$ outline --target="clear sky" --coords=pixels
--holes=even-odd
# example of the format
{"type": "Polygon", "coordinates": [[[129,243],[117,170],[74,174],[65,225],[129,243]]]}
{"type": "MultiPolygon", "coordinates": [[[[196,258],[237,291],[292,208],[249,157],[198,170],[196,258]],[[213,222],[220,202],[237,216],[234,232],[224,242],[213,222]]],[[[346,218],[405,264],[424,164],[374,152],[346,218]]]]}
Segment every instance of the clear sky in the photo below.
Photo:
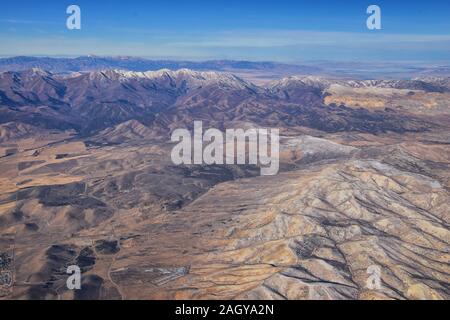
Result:
{"type": "Polygon", "coordinates": [[[410,61],[435,62],[450,61],[450,0],[409,1],[353,0],[263,1],[211,0],[207,1],[155,0],[140,1],[136,0],[57,0],[53,1],[11,0],[1,0],[0,5],[0,56],[23,55],[75,56],[91,54],[112,56],[125,55],[154,58],[199,60],[212,59],[236,59],[299,62],[309,60],[370,61],[410,61]],[[367,15],[366,10],[370,4],[380,5],[382,12],[382,30],[369,31],[366,26],[367,15]],[[69,31],[66,27],[66,7],[71,4],[80,5],[81,11],[82,29],[69,31]]]}

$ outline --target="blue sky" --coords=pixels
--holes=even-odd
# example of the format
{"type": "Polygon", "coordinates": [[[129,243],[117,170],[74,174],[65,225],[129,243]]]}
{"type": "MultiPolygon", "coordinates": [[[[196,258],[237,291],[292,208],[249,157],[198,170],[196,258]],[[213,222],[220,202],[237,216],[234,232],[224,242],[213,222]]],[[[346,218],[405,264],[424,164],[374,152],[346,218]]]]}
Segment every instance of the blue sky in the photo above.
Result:
{"type": "Polygon", "coordinates": [[[269,1],[221,0],[199,1],[111,0],[107,1],[91,0],[63,0],[47,1],[3,0],[0,4],[0,56],[25,55],[73,56],[92,54],[113,56],[126,55],[154,58],[199,60],[214,59],[235,59],[298,62],[310,60],[436,62],[450,61],[450,1],[444,0],[411,1],[401,0],[389,1],[323,0],[269,1]],[[81,6],[82,20],[82,29],[74,31],[66,30],[66,9],[71,3],[81,6]],[[382,12],[382,30],[369,31],[366,27],[366,8],[372,4],[380,5],[382,12]]]}

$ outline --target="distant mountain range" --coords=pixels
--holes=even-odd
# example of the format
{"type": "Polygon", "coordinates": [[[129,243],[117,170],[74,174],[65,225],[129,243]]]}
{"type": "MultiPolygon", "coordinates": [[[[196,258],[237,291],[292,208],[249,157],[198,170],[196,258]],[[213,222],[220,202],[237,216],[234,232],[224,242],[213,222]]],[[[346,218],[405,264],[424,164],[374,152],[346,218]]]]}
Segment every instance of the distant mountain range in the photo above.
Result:
{"type": "Polygon", "coordinates": [[[129,57],[107,57],[89,56],[74,58],[31,57],[20,56],[16,57],[0,59],[0,71],[19,71],[34,68],[40,68],[55,73],[62,73],[84,71],[95,71],[107,69],[119,69],[133,71],[153,71],[163,69],[167,69],[176,70],[185,68],[200,71],[218,71],[241,70],[255,70],[264,71],[273,70],[295,74],[310,74],[320,72],[322,68],[287,64],[271,62],[257,62],[243,61],[217,60],[201,62],[185,61],[157,60],[150,60],[141,58],[129,57]]]}
{"type": "Polygon", "coordinates": [[[103,70],[108,69],[118,69],[132,71],[154,71],[162,69],[176,70],[185,68],[197,71],[224,71],[247,76],[253,79],[278,79],[282,77],[300,75],[304,76],[313,75],[353,79],[405,79],[422,76],[450,76],[450,65],[416,65],[397,63],[377,63],[318,61],[306,62],[299,64],[292,64],[271,62],[234,61],[230,60],[194,61],[152,60],[135,57],[111,57],[85,56],[74,58],[37,57],[20,56],[0,59],[0,71],[22,71],[34,68],[38,68],[55,73],[65,73],[103,70]]]}

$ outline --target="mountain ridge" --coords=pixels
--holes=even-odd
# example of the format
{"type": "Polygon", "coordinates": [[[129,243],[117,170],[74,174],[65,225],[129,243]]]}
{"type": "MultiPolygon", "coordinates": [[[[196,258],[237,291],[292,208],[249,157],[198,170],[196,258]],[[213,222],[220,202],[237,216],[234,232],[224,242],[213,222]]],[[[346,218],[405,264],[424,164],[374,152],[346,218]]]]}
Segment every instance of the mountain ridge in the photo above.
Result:
{"type": "MultiPolygon", "coordinates": [[[[334,83],[344,84],[351,88],[358,86],[371,86],[375,88],[389,86],[395,89],[399,86],[413,90],[421,89],[425,93],[441,92],[442,87],[415,80],[398,82],[394,81],[345,82],[320,78],[284,78],[274,85],[267,87],[256,85],[230,73],[216,72],[204,72],[182,69],[175,71],[163,70],[138,73],[120,70],[108,70],[78,73],[66,76],[56,75],[41,69],[33,69],[24,71],[0,73],[0,88],[1,122],[17,121],[45,127],[49,129],[73,129],[85,135],[91,135],[105,129],[133,119],[141,121],[145,125],[160,132],[164,130],[168,132],[174,128],[188,126],[195,120],[202,120],[211,125],[233,125],[233,121],[248,121],[258,126],[305,127],[322,130],[329,132],[352,129],[358,131],[374,132],[379,131],[422,131],[433,125],[424,120],[411,115],[381,109],[374,112],[370,110],[347,108],[345,104],[327,105],[325,100],[329,94],[327,89],[334,83]]],[[[432,80],[441,83],[445,80],[432,80]]]]}

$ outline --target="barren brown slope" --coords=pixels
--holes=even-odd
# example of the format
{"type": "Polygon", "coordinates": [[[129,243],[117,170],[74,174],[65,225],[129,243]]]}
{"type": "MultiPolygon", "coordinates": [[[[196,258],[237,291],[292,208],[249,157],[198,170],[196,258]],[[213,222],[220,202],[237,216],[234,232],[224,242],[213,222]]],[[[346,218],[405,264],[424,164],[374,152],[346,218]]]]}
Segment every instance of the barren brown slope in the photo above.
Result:
{"type": "Polygon", "coordinates": [[[1,168],[11,167],[11,175],[5,177],[13,188],[3,194],[0,220],[1,252],[14,256],[15,287],[4,298],[63,299],[245,298],[302,299],[449,298],[449,162],[449,150],[442,133],[421,135],[419,144],[417,135],[392,135],[376,136],[353,133],[343,133],[315,138],[303,136],[283,139],[282,173],[274,177],[258,177],[258,168],[205,166],[175,167],[169,161],[170,145],[149,140],[126,141],[119,145],[83,148],[79,142],[63,142],[27,151],[2,159],[1,168]],[[73,263],[82,266],[84,289],[78,292],[67,291],[65,268],[73,263]],[[366,289],[367,268],[372,265],[381,266],[382,290],[366,289]],[[19,172],[12,170],[17,162],[26,163],[19,172]]]}
{"type": "Polygon", "coordinates": [[[154,265],[169,269],[174,266],[189,268],[189,275],[152,289],[147,286],[151,298],[170,298],[209,299],[214,298],[279,299],[350,299],[393,298],[398,299],[449,298],[449,244],[450,240],[448,203],[449,193],[438,181],[401,171],[376,161],[353,161],[346,164],[338,164],[293,172],[273,178],[255,178],[219,185],[187,207],[176,213],[176,218],[159,232],[149,229],[149,238],[138,246],[123,250],[116,260],[113,274],[127,296],[133,296],[146,289],[133,278],[145,278],[145,270],[154,265]],[[382,272],[382,289],[377,291],[366,289],[367,270],[370,265],[380,265],[382,272]],[[161,238],[167,244],[163,250],[158,244],[161,238]],[[133,259],[126,258],[131,254],[133,259]]]}

